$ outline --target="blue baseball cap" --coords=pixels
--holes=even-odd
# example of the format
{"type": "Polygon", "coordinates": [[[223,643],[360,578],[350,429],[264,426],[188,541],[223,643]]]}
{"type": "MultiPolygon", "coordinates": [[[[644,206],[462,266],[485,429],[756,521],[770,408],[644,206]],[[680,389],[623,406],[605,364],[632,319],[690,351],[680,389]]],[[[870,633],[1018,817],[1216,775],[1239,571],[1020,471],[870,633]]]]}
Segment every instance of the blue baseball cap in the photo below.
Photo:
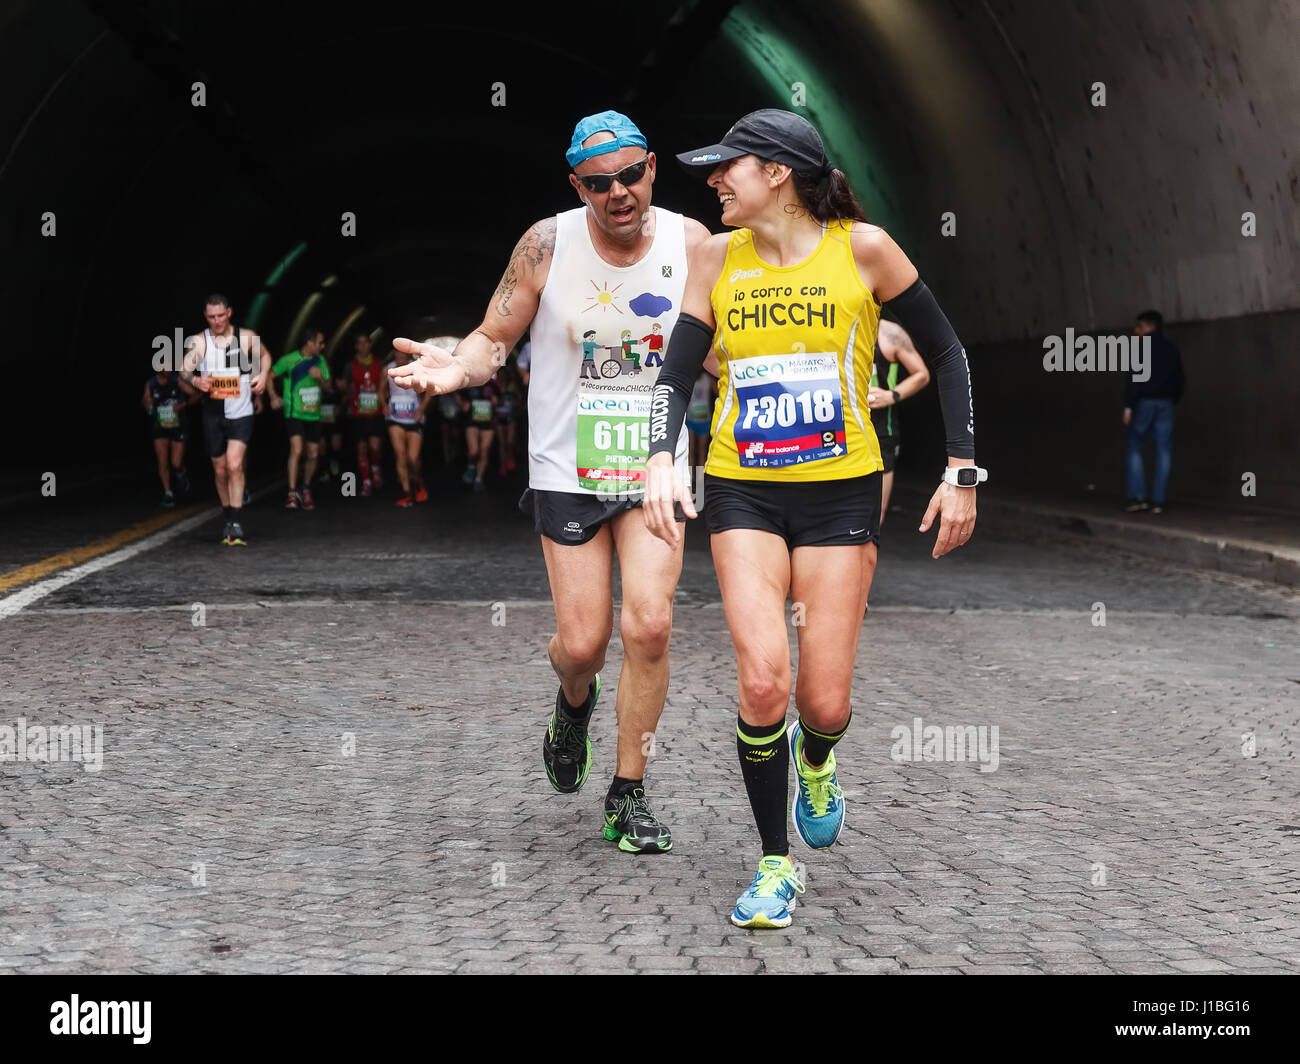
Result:
{"type": "Polygon", "coordinates": [[[631,146],[648,149],[646,139],[637,126],[623,114],[610,110],[586,117],[579,121],[575,127],[571,143],[565,157],[571,168],[590,158],[631,146]],[[584,148],[582,143],[595,134],[603,131],[610,132],[614,139],[584,148]]]}

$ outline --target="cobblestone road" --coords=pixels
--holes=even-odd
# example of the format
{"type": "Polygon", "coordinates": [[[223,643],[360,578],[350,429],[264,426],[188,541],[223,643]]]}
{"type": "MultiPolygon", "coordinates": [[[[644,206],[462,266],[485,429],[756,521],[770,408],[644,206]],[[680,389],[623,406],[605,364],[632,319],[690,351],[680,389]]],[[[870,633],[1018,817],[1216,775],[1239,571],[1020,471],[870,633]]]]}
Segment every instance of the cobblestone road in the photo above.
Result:
{"type": "MultiPolygon", "coordinates": [[[[801,853],[809,889],[788,931],[737,931],[726,916],[759,857],[734,751],[735,671],[703,530],[693,529],[673,627],[673,682],[647,779],[653,799],[676,836],[672,855],[629,859],[600,838],[599,802],[614,759],[613,697],[596,714],[592,782],[580,795],[556,795],[544,780],[539,749],[555,686],[544,652],[553,621],[539,545],[507,489],[402,513],[386,498],[328,501],[313,515],[252,507],[247,551],[218,548],[216,523],[66,587],[0,624],[4,663],[0,725],[103,725],[103,764],[0,762],[0,970],[31,972],[1300,972],[1300,597],[1277,589],[1117,555],[980,535],[960,554],[935,563],[911,513],[893,514],[857,661],[854,724],[839,750],[848,826],[834,851],[801,853]],[[898,760],[897,734],[922,724],[998,729],[996,772],[972,762],[898,760]]],[[[1,570],[40,556],[20,513],[1,570]]],[[[616,636],[606,676],[615,677],[622,652],[616,636]]]]}

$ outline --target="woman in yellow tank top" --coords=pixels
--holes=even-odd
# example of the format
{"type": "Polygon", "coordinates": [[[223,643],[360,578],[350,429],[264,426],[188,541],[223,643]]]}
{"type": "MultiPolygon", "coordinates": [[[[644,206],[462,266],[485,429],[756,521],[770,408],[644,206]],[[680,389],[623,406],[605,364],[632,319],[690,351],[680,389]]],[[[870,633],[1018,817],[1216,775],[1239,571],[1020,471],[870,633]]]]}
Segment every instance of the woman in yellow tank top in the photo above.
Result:
{"type": "Polygon", "coordinates": [[[827,161],[820,137],[806,119],[788,112],[764,109],[742,118],[718,144],[677,156],[684,165],[707,174],[732,233],[713,236],[692,253],[682,308],[653,397],[644,513],[648,528],[673,546],[681,533],[672,515],[675,501],[693,518],[690,494],[673,473],[672,453],[692,384],[711,347],[718,351],[719,383],[705,483],[705,507],[724,608],[736,651],[739,677],[738,756],[762,844],[760,870],[731,915],[741,927],[788,927],[797,893],[804,891],[790,862],[786,815],[790,758],[799,773],[792,814],[800,839],[811,848],[829,848],[844,826],[844,802],[832,749],[848,727],[854,660],[876,554],[882,462],[867,403],[872,354],[882,304],[887,301],[935,372],[948,435],[949,468],[924,517],[922,532],[942,513],[934,558],[968,541],[975,523],[975,484],[985,476],[974,464],[970,386],[964,351],[913,265],[884,231],[869,224],[844,174],[827,161]],[[794,692],[798,719],[787,735],[786,716],[792,684],[785,606],[792,597],[800,663],[794,692]]]}

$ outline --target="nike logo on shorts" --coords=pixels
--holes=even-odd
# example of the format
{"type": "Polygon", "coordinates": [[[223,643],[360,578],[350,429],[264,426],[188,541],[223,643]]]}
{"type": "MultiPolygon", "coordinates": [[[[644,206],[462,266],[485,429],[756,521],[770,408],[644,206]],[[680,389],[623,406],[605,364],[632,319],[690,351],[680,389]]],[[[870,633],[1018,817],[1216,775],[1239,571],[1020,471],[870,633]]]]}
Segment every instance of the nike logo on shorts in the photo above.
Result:
{"type": "Polygon", "coordinates": [[[857,530],[850,530],[850,535],[857,535],[862,533],[866,531],[865,527],[857,530]]]}

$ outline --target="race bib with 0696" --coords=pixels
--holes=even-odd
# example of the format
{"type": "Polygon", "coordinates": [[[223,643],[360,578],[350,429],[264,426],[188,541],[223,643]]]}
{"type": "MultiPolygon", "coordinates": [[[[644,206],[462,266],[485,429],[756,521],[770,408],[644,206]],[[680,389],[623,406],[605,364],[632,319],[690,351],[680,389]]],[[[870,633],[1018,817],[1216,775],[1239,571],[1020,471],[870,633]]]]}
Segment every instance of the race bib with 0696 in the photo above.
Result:
{"type": "Polygon", "coordinates": [[[236,399],[240,397],[240,374],[237,372],[231,373],[217,372],[212,375],[209,394],[212,399],[236,399]]]}

